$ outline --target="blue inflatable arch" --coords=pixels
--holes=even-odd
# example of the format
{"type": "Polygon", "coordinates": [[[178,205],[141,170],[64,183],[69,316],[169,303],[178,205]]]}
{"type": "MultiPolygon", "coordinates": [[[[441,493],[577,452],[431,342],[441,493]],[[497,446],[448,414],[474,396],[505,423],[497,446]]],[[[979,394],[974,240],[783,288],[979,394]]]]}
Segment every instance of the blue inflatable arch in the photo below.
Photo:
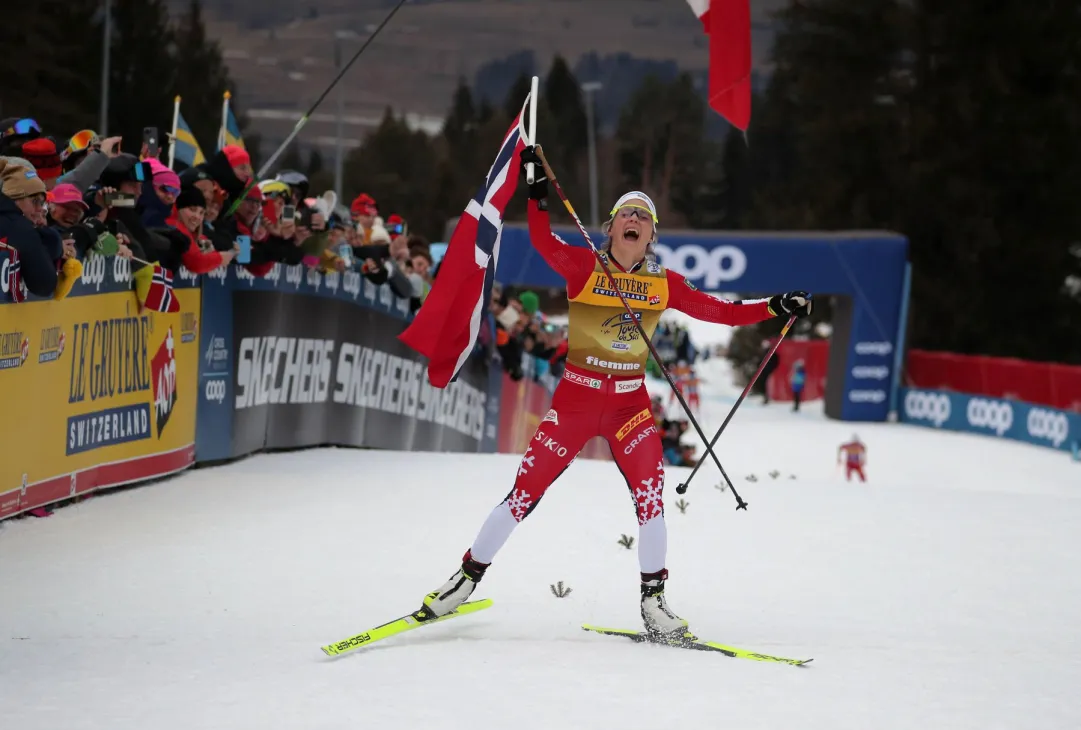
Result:
{"type": "MultiPolygon", "coordinates": [[[[657,251],[662,264],[682,274],[703,291],[768,294],[802,288],[818,295],[836,295],[825,401],[825,413],[832,418],[851,421],[885,421],[894,410],[902,352],[910,276],[907,238],[895,233],[874,231],[800,232],[662,231],[657,251]]],[[[565,283],[531,246],[525,225],[508,225],[503,228],[496,279],[508,285],[561,288],[565,283]]],[[[586,246],[577,228],[558,227],[554,230],[569,244],[586,246]]],[[[602,233],[590,231],[593,241],[603,241],[602,233]]]]}

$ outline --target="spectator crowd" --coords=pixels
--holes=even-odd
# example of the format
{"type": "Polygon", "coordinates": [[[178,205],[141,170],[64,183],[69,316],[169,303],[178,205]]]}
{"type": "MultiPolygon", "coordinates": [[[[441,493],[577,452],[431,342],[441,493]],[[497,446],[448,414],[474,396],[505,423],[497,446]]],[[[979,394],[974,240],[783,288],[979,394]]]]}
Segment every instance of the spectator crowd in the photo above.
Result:
{"type": "MultiPolygon", "coordinates": [[[[31,118],[11,118],[0,121],[0,252],[10,259],[4,288],[10,300],[21,302],[28,296],[64,298],[82,274],[83,263],[89,255],[114,255],[129,259],[138,306],[167,312],[179,309],[170,284],[182,267],[196,275],[239,265],[256,277],[266,276],[276,263],[304,266],[324,272],[353,270],[410,302],[414,312],[423,304],[437,273],[427,239],[409,232],[407,221],[395,213],[381,218],[376,199],[364,192],[345,207],[331,190],[315,196],[302,172],[283,170],[270,179],[257,180],[249,154],[241,145],[225,145],[205,162],[176,171],[159,160],[160,151],[142,142],[138,155],[123,150],[124,140],[84,129],[65,139],[49,135],[31,118]]],[[[494,284],[488,316],[477,345],[515,381],[529,379],[552,389],[563,373],[568,349],[567,327],[540,311],[540,296],[529,290],[513,295],[494,284]]],[[[668,418],[655,398],[654,411],[668,464],[692,465],[694,447],[679,443],[688,422],[668,418]]],[[[661,324],[655,340],[668,368],[694,360],[694,349],[682,328],[661,324]]]]}
{"type": "Polygon", "coordinates": [[[104,137],[87,128],[67,138],[50,136],[31,118],[11,118],[0,121],[0,251],[10,258],[4,289],[12,301],[25,301],[27,294],[62,299],[82,273],[82,262],[93,253],[129,258],[134,286],[141,307],[174,312],[177,306],[170,284],[181,267],[200,275],[228,266],[243,266],[255,277],[265,277],[276,263],[305,266],[325,272],[355,270],[377,285],[387,284],[396,295],[410,300],[413,312],[421,306],[437,273],[426,239],[408,232],[408,223],[398,214],[382,218],[375,199],[363,192],[346,208],[331,191],[314,196],[305,175],[288,169],[267,180],[256,180],[250,156],[241,145],[225,145],[207,161],[176,172],[159,160],[160,151],[141,141],[139,154],[124,151],[121,137],[104,137]]]}

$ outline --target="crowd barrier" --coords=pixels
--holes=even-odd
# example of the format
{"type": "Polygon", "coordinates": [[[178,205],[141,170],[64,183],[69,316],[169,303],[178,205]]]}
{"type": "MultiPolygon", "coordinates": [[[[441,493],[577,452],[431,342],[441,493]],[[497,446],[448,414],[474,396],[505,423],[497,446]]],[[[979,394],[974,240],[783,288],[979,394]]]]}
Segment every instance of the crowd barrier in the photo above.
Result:
{"type": "Polygon", "coordinates": [[[1081,442],[1081,415],[1026,402],[967,395],[947,391],[904,388],[901,392],[900,421],[910,424],[1008,439],[1071,452],[1076,456],[1081,442]]]}
{"type": "Polygon", "coordinates": [[[10,261],[4,253],[0,258],[3,301],[0,305],[0,395],[7,414],[0,429],[0,518],[102,489],[170,474],[192,465],[194,458],[197,371],[199,360],[198,326],[202,294],[191,277],[175,282],[179,313],[141,312],[132,286],[130,265],[124,258],[89,257],[82,277],[64,300],[32,298],[18,304],[10,304],[9,279],[10,261]]]}
{"type": "Polygon", "coordinates": [[[955,353],[909,350],[904,374],[906,386],[924,389],[953,391],[996,398],[1017,400],[1081,413],[1081,367],[997,357],[959,355],[955,353]]]}
{"type": "MultiPolygon", "coordinates": [[[[127,260],[91,254],[70,295],[61,301],[31,297],[24,303],[12,304],[6,276],[0,276],[0,395],[9,411],[0,430],[0,519],[104,489],[169,475],[196,464],[218,463],[261,451],[329,445],[423,451],[523,453],[548,410],[555,380],[529,372],[526,379],[514,382],[479,347],[448,388],[430,387],[422,358],[396,339],[412,318],[408,302],[352,272],[323,274],[301,267],[276,266],[265,278],[254,278],[245,268],[229,267],[199,277],[181,269],[173,284],[181,309],[178,313],[140,312],[127,260]]],[[[580,454],[585,458],[612,458],[606,443],[595,439],[580,454]]],[[[9,265],[5,254],[0,254],[0,268],[9,265]]]]}

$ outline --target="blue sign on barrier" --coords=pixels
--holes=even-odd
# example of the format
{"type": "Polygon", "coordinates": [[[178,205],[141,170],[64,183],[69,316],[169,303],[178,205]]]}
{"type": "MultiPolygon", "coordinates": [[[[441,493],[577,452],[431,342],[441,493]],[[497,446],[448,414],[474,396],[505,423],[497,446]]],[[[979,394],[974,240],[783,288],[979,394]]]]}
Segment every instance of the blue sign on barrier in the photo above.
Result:
{"type": "Polygon", "coordinates": [[[1006,438],[1070,452],[1081,439],[1081,415],[1025,402],[935,390],[901,389],[901,422],[934,428],[1006,438]]]}
{"type": "MultiPolygon", "coordinates": [[[[827,415],[844,420],[881,421],[888,417],[898,350],[903,347],[902,316],[907,290],[906,270],[908,242],[902,235],[886,232],[815,232],[783,233],[666,231],[662,227],[656,251],[661,264],[685,276],[702,291],[763,295],[803,288],[817,295],[838,295],[833,311],[833,332],[825,402],[827,415]]],[[[530,244],[528,229],[520,225],[503,228],[497,279],[511,285],[563,288],[564,280],[549,267],[530,244]]],[[[584,241],[576,230],[558,227],[554,230],[567,241],[584,241]]],[[[601,232],[591,232],[592,239],[599,243],[605,239],[601,232]]]]}

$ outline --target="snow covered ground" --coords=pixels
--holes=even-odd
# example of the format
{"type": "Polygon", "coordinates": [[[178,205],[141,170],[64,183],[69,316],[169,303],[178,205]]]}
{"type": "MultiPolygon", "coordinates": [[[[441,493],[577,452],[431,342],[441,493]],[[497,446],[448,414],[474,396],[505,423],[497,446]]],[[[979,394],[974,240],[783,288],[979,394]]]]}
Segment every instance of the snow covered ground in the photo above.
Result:
{"type": "MultiPolygon", "coordinates": [[[[719,444],[726,469],[751,507],[737,514],[712,465],[701,469],[679,513],[674,487],[689,471],[671,468],[668,477],[669,601],[701,637],[761,651],[816,660],[804,669],[637,644],[582,632],[582,622],[633,628],[639,624],[636,552],[616,542],[637,527],[628,495],[613,464],[579,460],[563,475],[501,553],[475,596],[495,599],[494,608],[377,644],[331,661],[318,648],[407,612],[451,574],[488,511],[509,490],[519,458],[330,450],[260,457],[84,502],[47,518],[0,525],[0,727],[40,730],[415,728],[601,729],[711,728],[832,730],[1078,728],[1081,722],[1081,470],[1064,455],[1036,447],[896,425],[852,425],[825,420],[817,403],[802,413],[746,402],[719,444]],[[846,484],[835,468],[836,447],[856,430],[869,447],[869,484],[846,484]],[[573,590],[566,598],[555,598],[548,586],[561,580],[573,590]]],[[[715,364],[701,416],[711,436],[738,392],[715,364]]]]}

